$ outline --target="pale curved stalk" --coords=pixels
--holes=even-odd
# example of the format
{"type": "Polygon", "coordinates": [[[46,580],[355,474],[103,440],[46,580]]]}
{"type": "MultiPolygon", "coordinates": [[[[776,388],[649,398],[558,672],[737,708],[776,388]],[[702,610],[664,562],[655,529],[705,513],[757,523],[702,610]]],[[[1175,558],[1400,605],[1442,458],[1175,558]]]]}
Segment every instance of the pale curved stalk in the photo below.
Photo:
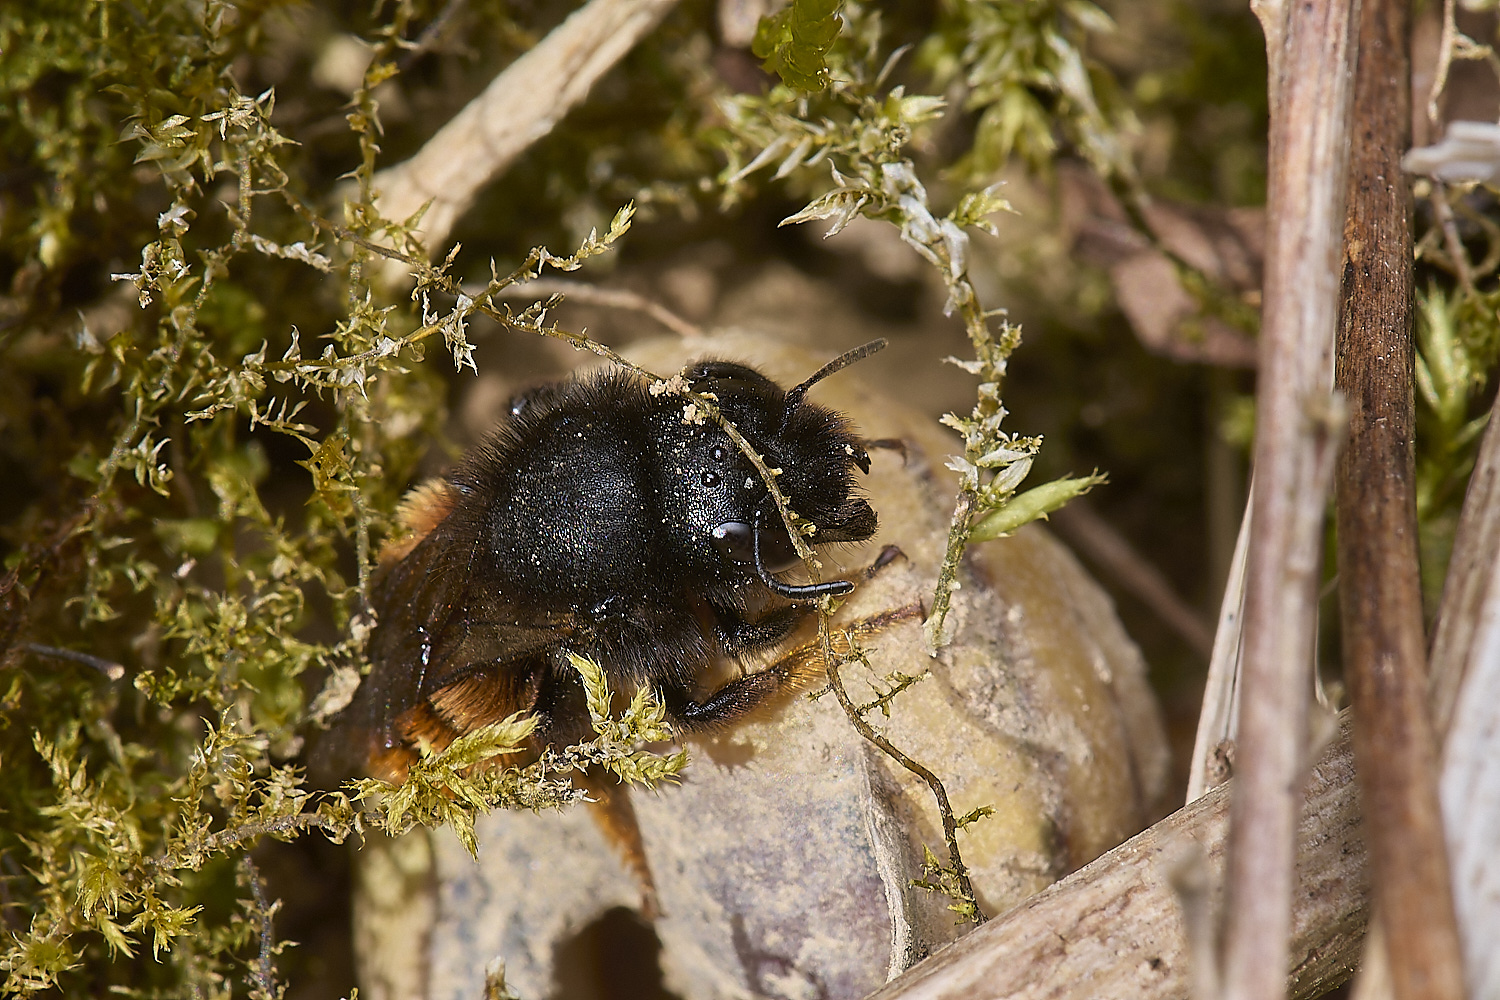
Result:
{"type": "Polygon", "coordinates": [[[1239,690],[1245,599],[1245,578],[1252,504],[1247,502],[1235,546],[1218,618],[1193,753],[1185,802],[1190,803],[1225,780],[1227,760],[1238,726],[1239,690]]]}
{"type": "Polygon", "coordinates": [[[377,207],[384,217],[401,223],[428,205],[415,231],[430,252],[439,247],[480,190],[501,173],[532,144],[550,132],[569,110],[584,100],[592,86],[665,17],[678,0],[591,0],[505,69],[409,159],[375,174],[373,185],[378,191],[377,207]]]}

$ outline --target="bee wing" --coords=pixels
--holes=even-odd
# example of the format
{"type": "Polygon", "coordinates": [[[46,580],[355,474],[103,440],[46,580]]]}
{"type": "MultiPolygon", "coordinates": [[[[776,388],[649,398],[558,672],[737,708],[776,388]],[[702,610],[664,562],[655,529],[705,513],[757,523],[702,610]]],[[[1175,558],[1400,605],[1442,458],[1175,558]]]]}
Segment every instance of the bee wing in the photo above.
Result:
{"type": "Polygon", "coordinates": [[[420,695],[423,700],[396,720],[407,740],[426,739],[443,746],[453,737],[535,707],[543,669],[573,630],[567,620],[547,617],[529,621],[519,618],[517,608],[490,594],[482,594],[465,604],[465,615],[453,615],[437,646],[420,695]],[[436,721],[444,731],[441,735],[431,729],[436,721]]]}
{"type": "Polygon", "coordinates": [[[526,661],[550,654],[570,631],[567,620],[513,606],[482,573],[477,575],[480,547],[478,527],[451,516],[429,532],[404,558],[390,566],[375,590],[374,603],[380,617],[367,649],[373,665],[361,694],[365,707],[361,714],[368,728],[368,757],[377,773],[401,774],[412,743],[425,742],[441,747],[462,733],[532,707],[536,697],[535,670],[526,669],[526,661]]]}
{"type": "Polygon", "coordinates": [[[434,664],[434,655],[454,619],[461,623],[467,576],[478,553],[477,533],[455,530],[446,522],[425,536],[405,557],[390,567],[377,586],[372,600],[379,616],[367,650],[373,665],[362,695],[367,698],[373,740],[377,747],[392,748],[402,743],[397,720],[431,691],[427,678],[434,664]]]}

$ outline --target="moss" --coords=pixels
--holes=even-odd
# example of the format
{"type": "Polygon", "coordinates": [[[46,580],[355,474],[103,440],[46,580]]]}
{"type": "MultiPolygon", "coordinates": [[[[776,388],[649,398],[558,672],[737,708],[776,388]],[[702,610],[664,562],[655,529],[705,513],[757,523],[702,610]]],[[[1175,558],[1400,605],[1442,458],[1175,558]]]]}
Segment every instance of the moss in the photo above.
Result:
{"type": "MultiPolygon", "coordinates": [[[[314,10],[258,0],[53,0],[0,7],[0,341],[0,520],[5,548],[0,597],[0,913],[5,993],[277,994],[272,902],[247,852],[259,841],[443,822],[467,831],[477,808],[570,802],[567,770],[592,762],[633,780],[665,781],[682,760],[641,754],[636,744],[660,734],[659,708],[639,698],[616,720],[597,711],[595,739],[518,770],[472,768],[513,748],[527,723],[511,719],[424,759],[403,789],[309,787],[306,751],[362,670],[372,554],[393,529],[395,505],[433,450],[452,454],[447,407],[455,376],[490,364],[470,334],[477,323],[613,354],[554,320],[552,300],[514,310],[498,301],[502,290],[547,268],[573,270],[626,244],[626,259],[667,261],[686,239],[779,253],[762,220],[887,223],[931,267],[972,347],[973,409],[948,421],[962,436],[954,464],[964,481],[947,562],[954,568],[977,520],[1050,509],[1049,489],[1023,482],[1031,469],[1110,464],[1088,426],[1059,417],[1045,462],[1037,435],[1010,429],[1000,394],[1020,332],[989,299],[1009,294],[1038,315],[1049,340],[1034,369],[1090,368],[1074,383],[1027,390],[1067,413],[1082,411],[1092,373],[1142,399],[1177,392],[1195,376],[1144,366],[1128,336],[1067,303],[1028,295],[1027,248],[1009,248],[1023,280],[999,282],[983,234],[1007,206],[994,182],[1019,165],[1046,183],[1059,159],[1082,158],[1132,201],[1152,191],[1253,202],[1263,185],[1254,153],[1265,100],[1253,26],[1183,4],[1162,15],[1076,3],[952,3],[933,13],[800,1],[762,31],[762,50],[784,82],[719,71],[708,4],[686,4],[478,206],[452,248],[420,247],[407,220],[381,220],[370,197],[374,168],[406,155],[508,59],[560,22],[573,5],[542,2],[522,16],[500,4],[398,0],[314,10]],[[369,62],[351,89],[336,92],[317,63],[331,37],[359,35],[369,62]],[[412,294],[382,287],[375,275],[393,254],[414,274],[412,294]],[[1121,57],[1117,34],[1153,37],[1150,66],[1121,57]],[[1217,111],[1219,145],[1198,141],[1190,123],[1207,108],[1217,111]],[[1141,136],[1176,135],[1171,155],[1148,157],[1141,136]],[[1230,82],[1217,72],[1224,53],[1239,53],[1230,82]]],[[[1424,530],[1438,538],[1468,475],[1484,372],[1494,361],[1494,302],[1481,286],[1428,294],[1424,317],[1424,530]]],[[[1130,437],[1143,504],[1155,519],[1194,460],[1176,426],[1130,437]]],[[[889,712],[913,677],[889,676],[891,690],[856,712],[889,712]]],[[[953,861],[933,870],[933,885],[952,887],[953,861]]],[[[1205,303],[1229,293],[1192,285],[1205,303]]]]}

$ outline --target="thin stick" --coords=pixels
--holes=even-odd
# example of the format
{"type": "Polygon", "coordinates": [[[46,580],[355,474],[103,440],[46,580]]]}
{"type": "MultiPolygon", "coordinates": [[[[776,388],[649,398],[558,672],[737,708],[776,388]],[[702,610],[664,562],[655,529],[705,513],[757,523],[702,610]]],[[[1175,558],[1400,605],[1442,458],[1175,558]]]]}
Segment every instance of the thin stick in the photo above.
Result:
{"type": "Polygon", "coordinates": [[[1224,973],[1227,1000],[1276,1000],[1284,995],[1293,879],[1294,833],[1300,799],[1297,791],[1305,751],[1324,508],[1334,455],[1336,408],[1330,392],[1345,188],[1353,21],[1352,0],[1326,0],[1287,5],[1284,24],[1267,25],[1269,39],[1284,31],[1285,47],[1272,53],[1272,91],[1278,97],[1271,130],[1266,274],[1255,453],[1254,507],[1247,576],[1243,687],[1230,853],[1224,973]]]}
{"type": "Polygon", "coordinates": [[[426,27],[413,45],[404,52],[399,62],[399,68],[404,72],[439,41],[454,19],[466,4],[466,0],[448,0],[443,9],[426,27]]]}
{"type": "Polygon", "coordinates": [[[25,643],[21,646],[28,651],[41,656],[68,660],[86,665],[96,670],[112,681],[119,681],[125,675],[125,668],[121,664],[79,651],[33,643],[25,643]]]}
{"type": "Polygon", "coordinates": [[[1446,186],[1434,178],[1432,194],[1429,201],[1440,224],[1446,253],[1463,290],[1471,295],[1474,291],[1473,269],[1457,229],[1456,221],[1448,199],[1446,186]]]}
{"type": "Polygon", "coordinates": [[[843,684],[840,672],[841,659],[835,655],[826,615],[820,618],[820,635],[830,686],[844,712],[859,735],[925,783],[935,798],[941,818],[950,864],[962,899],[973,906],[973,921],[983,923],[987,918],[978,903],[967,868],[957,843],[958,826],[945,787],[939,778],[923,765],[909,757],[871,726],[852,702],[843,684]]]}
{"type": "Polygon", "coordinates": [[[277,1000],[284,995],[285,989],[277,982],[275,963],[276,946],[274,930],[274,916],[280,906],[280,900],[273,902],[268,899],[260,873],[252,858],[247,854],[240,859],[244,876],[251,890],[254,909],[252,916],[258,919],[257,935],[259,939],[259,950],[257,958],[250,966],[254,987],[251,991],[252,1000],[277,1000]]]}
{"type": "MultiPolygon", "coordinates": [[[[559,293],[575,303],[642,312],[680,336],[690,338],[702,336],[702,328],[684,319],[652,299],[627,290],[602,288],[587,283],[558,279],[537,278],[527,282],[510,285],[495,292],[495,298],[537,300],[559,293]]],[[[466,289],[466,294],[475,294],[483,289],[466,289]]]]}
{"type": "MultiPolygon", "coordinates": [[[[1005,914],[976,929],[892,981],[867,1000],[967,1000],[971,998],[1044,1000],[1180,1000],[1193,995],[1194,971],[1184,913],[1171,879],[1186,849],[1199,852],[1209,888],[1209,909],[1222,903],[1215,888],[1222,884],[1233,781],[1217,788],[1005,914]]],[[[1289,965],[1278,970],[1277,980],[1296,998],[1319,997],[1348,977],[1357,960],[1368,914],[1364,834],[1348,731],[1312,769],[1301,808],[1296,855],[1297,883],[1289,965]]]]}
{"type": "Polygon", "coordinates": [[[1051,515],[1051,521],[1067,541],[1075,545],[1090,559],[1098,564],[1126,590],[1141,600],[1198,655],[1207,660],[1212,653],[1214,634],[1201,615],[1179,596],[1165,576],[1104,520],[1085,505],[1075,502],[1051,515]]]}
{"type": "Polygon", "coordinates": [[[416,230],[430,250],[439,247],[480,189],[506,169],[531,143],[548,134],[569,110],[584,100],[595,81],[612,67],[674,7],[677,0],[591,0],[492,80],[487,88],[435,134],[410,160],[379,172],[372,181],[379,193],[378,208],[385,217],[401,223],[428,205],[416,230]]]}
{"type": "Polygon", "coordinates": [[[1345,242],[1346,261],[1335,380],[1349,406],[1349,439],[1337,475],[1338,564],[1344,667],[1355,719],[1354,744],[1365,811],[1379,821],[1368,824],[1376,901],[1383,926],[1391,988],[1396,1000],[1462,1000],[1462,964],[1438,794],[1438,752],[1428,708],[1425,648],[1417,546],[1412,289],[1411,193],[1399,163],[1402,151],[1409,147],[1410,82],[1406,0],[1363,0],[1353,114],[1357,137],[1351,155],[1345,242]]]}
{"type": "Polygon", "coordinates": [[[1196,735],[1185,802],[1190,803],[1228,778],[1231,772],[1233,741],[1238,731],[1239,695],[1243,658],[1245,582],[1251,519],[1254,505],[1247,503],[1241,521],[1221,604],[1196,735]]]}
{"type": "Polygon", "coordinates": [[[1432,135],[1436,136],[1440,131],[1442,120],[1440,101],[1447,84],[1458,32],[1456,25],[1456,0],[1444,0],[1438,62],[1433,76],[1426,106],[1426,112],[1432,135]]]}

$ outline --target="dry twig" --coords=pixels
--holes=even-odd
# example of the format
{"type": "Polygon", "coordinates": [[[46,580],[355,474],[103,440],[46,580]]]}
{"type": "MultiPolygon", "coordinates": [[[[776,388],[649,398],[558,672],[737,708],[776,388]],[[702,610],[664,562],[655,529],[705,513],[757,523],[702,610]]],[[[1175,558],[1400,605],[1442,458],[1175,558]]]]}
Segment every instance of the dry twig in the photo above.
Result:
{"type": "MultiPolygon", "coordinates": [[[[539,278],[530,281],[508,286],[495,293],[496,298],[535,301],[551,295],[562,295],[575,303],[644,313],[674,333],[686,338],[702,336],[704,330],[651,299],[628,290],[603,288],[588,283],[558,279],[539,278]]],[[[470,294],[477,290],[469,289],[470,294]]]]}
{"type": "Polygon", "coordinates": [[[842,681],[839,660],[834,650],[825,616],[820,622],[820,633],[830,686],[847,717],[859,735],[926,784],[933,795],[942,821],[945,842],[949,853],[949,865],[959,893],[959,905],[966,904],[973,912],[961,914],[981,925],[987,918],[979,906],[968,870],[957,843],[958,822],[953,812],[946,789],[942,782],[930,769],[908,756],[871,726],[851,700],[842,681]]]}
{"type": "Polygon", "coordinates": [[[1363,0],[1353,114],[1356,139],[1352,146],[1345,240],[1346,259],[1336,378],[1349,406],[1349,439],[1337,473],[1338,553],[1345,681],[1349,687],[1355,719],[1354,741],[1363,799],[1370,814],[1381,818],[1369,827],[1374,883],[1393,996],[1399,999],[1462,1000],[1462,967],[1437,790],[1438,756],[1428,708],[1416,514],[1411,198],[1399,157],[1409,144],[1410,104],[1405,0],[1363,0]]]}
{"type": "Polygon", "coordinates": [[[1185,802],[1190,803],[1231,776],[1234,742],[1239,720],[1239,687],[1241,674],[1246,567],[1253,505],[1246,503],[1227,578],[1215,634],[1193,753],[1185,802]]]}
{"type": "Polygon", "coordinates": [[[549,133],[568,111],[584,99],[595,82],[614,65],[675,6],[677,0],[591,0],[491,81],[485,90],[436,133],[411,159],[375,174],[380,214],[400,223],[429,205],[415,231],[430,250],[439,246],[480,189],[505,170],[532,143],[549,133]]]}
{"type": "Polygon", "coordinates": [[[1201,615],[1179,596],[1166,577],[1105,521],[1084,504],[1076,502],[1051,514],[1051,521],[1065,539],[1100,566],[1124,588],[1142,601],[1195,652],[1207,660],[1211,654],[1214,636],[1201,615]]]}
{"type": "Polygon", "coordinates": [[[94,669],[111,681],[117,681],[124,677],[125,669],[122,664],[79,651],[32,643],[23,643],[22,648],[37,655],[51,658],[68,660],[86,665],[94,669]]]}
{"type": "Polygon", "coordinates": [[[247,854],[240,859],[241,875],[250,888],[253,905],[248,915],[253,919],[259,947],[256,959],[249,963],[252,988],[250,992],[252,1000],[281,1000],[285,993],[285,987],[277,980],[275,962],[277,951],[274,929],[274,918],[281,905],[280,900],[272,901],[267,896],[263,879],[251,856],[247,854]]]}
{"type": "Polygon", "coordinates": [[[1231,1000],[1272,1000],[1283,996],[1293,877],[1293,836],[1300,799],[1296,791],[1304,761],[1324,505],[1334,457],[1338,418],[1330,391],[1348,138],[1352,13],[1350,0],[1258,7],[1268,40],[1285,39],[1270,50],[1272,99],[1266,274],[1255,451],[1254,508],[1248,559],[1241,713],[1230,855],[1223,994],[1231,1000]]]}
{"type": "MultiPolygon", "coordinates": [[[[1209,885],[1222,887],[1232,782],[1217,788],[1009,912],[972,931],[891,982],[868,1000],[967,1000],[972,997],[1071,1000],[1129,997],[1133,1000],[1187,1000],[1193,985],[1188,930],[1172,879],[1185,847],[1200,850],[1209,885]]],[[[1366,867],[1362,823],[1347,731],[1312,770],[1301,805],[1296,852],[1297,891],[1291,925],[1289,973],[1276,977],[1293,998],[1316,998],[1348,977],[1356,962],[1367,918],[1366,867]]],[[[1208,909],[1223,903],[1211,898],[1208,909]]]]}

